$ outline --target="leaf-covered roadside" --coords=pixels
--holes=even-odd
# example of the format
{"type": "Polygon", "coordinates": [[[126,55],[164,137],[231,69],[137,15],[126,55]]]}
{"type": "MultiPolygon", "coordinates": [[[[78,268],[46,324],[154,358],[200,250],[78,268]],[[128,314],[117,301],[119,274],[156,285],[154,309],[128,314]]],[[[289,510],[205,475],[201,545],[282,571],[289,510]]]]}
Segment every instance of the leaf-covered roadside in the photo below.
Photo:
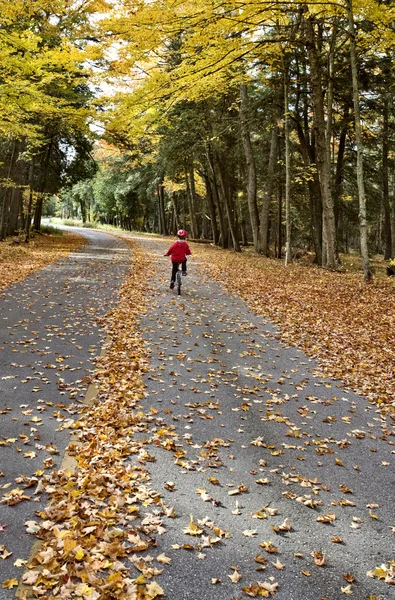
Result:
{"type": "Polygon", "coordinates": [[[29,244],[20,243],[16,244],[12,241],[0,242],[0,292],[16,281],[21,281],[30,274],[54,262],[61,257],[66,255],[80,247],[84,242],[82,236],[74,233],[65,232],[62,236],[37,235],[29,244]]]}
{"type": "Polygon", "coordinates": [[[94,378],[100,394],[94,404],[83,409],[77,421],[69,421],[61,426],[71,430],[74,435],[67,452],[76,460],[76,467],[55,471],[41,481],[40,488],[50,497],[47,506],[40,514],[41,522],[30,522],[28,532],[36,534],[44,543],[29,564],[22,581],[29,587],[22,592],[22,598],[63,598],[78,597],[96,600],[107,598],[121,598],[125,600],[150,600],[163,594],[162,588],[152,578],[161,573],[163,561],[146,555],[141,560],[138,555],[156,546],[156,536],[165,532],[161,519],[168,512],[159,495],[148,488],[149,475],[144,466],[149,459],[144,433],[156,416],[150,411],[145,415],[140,404],[145,395],[141,375],[146,367],[145,354],[141,339],[135,333],[136,318],[144,306],[142,273],[147,264],[147,257],[136,249],[133,253],[133,268],[122,290],[119,305],[104,318],[109,340],[105,355],[100,361],[94,378]],[[135,573],[134,577],[129,574],[133,564],[135,573]]]}
{"type": "Polygon", "coordinates": [[[395,289],[391,280],[378,279],[369,285],[362,283],[360,275],[349,273],[338,273],[293,264],[286,268],[280,262],[245,253],[240,255],[200,245],[194,246],[194,253],[211,277],[222,282],[230,292],[240,295],[256,313],[266,316],[280,326],[282,338],[285,342],[301,346],[308,355],[319,358],[324,371],[327,376],[344,381],[348,385],[371,400],[380,404],[393,402],[395,390],[395,289]]]}

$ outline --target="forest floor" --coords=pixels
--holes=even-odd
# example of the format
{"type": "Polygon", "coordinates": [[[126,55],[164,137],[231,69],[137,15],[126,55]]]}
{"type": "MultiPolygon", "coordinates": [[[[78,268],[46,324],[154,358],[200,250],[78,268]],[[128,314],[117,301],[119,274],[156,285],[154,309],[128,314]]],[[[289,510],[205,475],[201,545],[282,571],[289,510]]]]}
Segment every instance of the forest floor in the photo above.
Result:
{"type": "Polygon", "coordinates": [[[0,291],[4,289],[14,282],[22,280],[30,274],[54,262],[61,257],[75,250],[84,243],[84,238],[76,233],[72,232],[66,232],[61,235],[54,235],[36,234],[31,237],[29,244],[27,244],[20,238],[14,237],[0,243],[0,291]]]}
{"type": "Polygon", "coordinates": [[[166,597],[175,600],[234,600],[272,596],[279,600],[339,600],[349,594],[360,600],[390,599],[395,580],[394,551],[395,514],[389,485],[394,481],[393,402],[394,286],[384,278],[366,286],[358,274],[332,273],[293,264],[285,270],[281,264],[245,253],[241,256],[195,244],[180,298],[169,290],[169,263],[162,257],[171,240],[123,234],[113,248],[108,233],[80,231],[91,239],[78,260],[63,259],[60,266],[40,273],[15,287],[7,299],[11,307],[17,302],[27,315],[15,311],[15,326],[8,317],[4,327],[13,372],[11,381],[6,360],[1,384],[8,392],[4,413],[19,433],[2,439],[7,453],[16,448],[26,473],[13,481],[8,464],[0,464],[5,476],[0,531],[1,557],[12,567],[0,593],[1,600],[11,598],[18,581],[17,571],[27,565],[18,597],[144,600],[166,597]],[[14,537],[9,514],[22,508],[27,534],[18,533],[27,551],[31,533],[42,541],[32,556],[12,547],[14,537]],[[85,384],[80,374],[96,356],[95,396],[89,404],[81,404],[85,384]],[[104,356],[87,342],[99,323],[107,337],[104,356]],[[73,433],[67,454],[76,464],[61,461],[68,433],[73,433]],[[131,247],[132,268],[126,278],[127,246],[131,247]],[[33,370],[35,375],[19,381],[21,368],[33,370]],[[49,302],[66,320],[60,325],[49,302]],[[66,282],[51,290],[62,273],[66,282]],[[111,275],[119,264],[115,286],[111,275]],[[72,345],[64,349],[65,335],[72,345]],[[101,296],[106,289],[108,307],[101,296]]]}

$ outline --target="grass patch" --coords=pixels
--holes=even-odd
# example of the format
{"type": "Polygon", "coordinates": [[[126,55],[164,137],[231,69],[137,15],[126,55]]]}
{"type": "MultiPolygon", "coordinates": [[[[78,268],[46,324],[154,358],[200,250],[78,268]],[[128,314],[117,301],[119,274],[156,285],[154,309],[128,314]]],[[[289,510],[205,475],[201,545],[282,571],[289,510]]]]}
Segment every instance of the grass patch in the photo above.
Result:
{"type": "Polygon", "coordinates": [[[60,229],[50,225],[41,225],[39,234],[47,235],[62,236],[64,232],[60,229]]]}

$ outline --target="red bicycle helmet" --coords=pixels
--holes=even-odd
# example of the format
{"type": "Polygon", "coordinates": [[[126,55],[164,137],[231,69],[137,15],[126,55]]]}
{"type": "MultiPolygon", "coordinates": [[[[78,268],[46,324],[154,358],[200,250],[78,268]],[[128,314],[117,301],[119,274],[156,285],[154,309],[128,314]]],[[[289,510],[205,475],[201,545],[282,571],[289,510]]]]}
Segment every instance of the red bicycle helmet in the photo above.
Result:
{"type": "Polygon", "coordinates": [[[186,230],[182,229],[181,229],[177,232],[177,236],[180,237],[187,237],[187,235],[188,235],[186,230]]]}

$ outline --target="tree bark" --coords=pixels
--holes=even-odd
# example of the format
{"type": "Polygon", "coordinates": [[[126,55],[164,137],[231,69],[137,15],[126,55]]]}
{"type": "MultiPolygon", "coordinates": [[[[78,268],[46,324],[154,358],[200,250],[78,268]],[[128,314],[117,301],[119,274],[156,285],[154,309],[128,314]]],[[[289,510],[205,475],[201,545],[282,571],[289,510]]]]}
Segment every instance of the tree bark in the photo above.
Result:
{"type": "Polygon", "coordinates": [[[159,213],[159,217],[160,233],[163,235],[168,235],[167,225],[166,220],[165,209],[164,188],[162,184],[158,184],[158,193],[159,213]]]}
{"type": "Polygon", "coordinates": [[[267,256],[269,252],[269,218],[270,204],[273,197],[276,169],[278,157],[279,143],[279,129],[276,122],[272,127],[269,159],[266,180],[263,195],[263,200],[260,213],[260,250],[263,255],[267,256]]]}
{"type": "Polygon", "coordinates": [[[237,234],[237,231],[235,223],[235,218],[233,212],[233,208],[231,204],[231,200],[229,192],[229,188],[226,181],[225,177],[224,168],[222,163],[217,152],[215,155],[216,161],[219,177],[222,195],[224,200],[225,207],[227,216],[230,234],[232,239],[233,247],[235,252],[241,252],[241,249],[237,234]]]}
{"type": "Polygon", "coordinates": [[[188,210],[190,219],[191,231],[191,236],[193,239],[197,239],[198,235],[196,217],[196,213],[194,203],[194,196],[191,187],[191,182],[189,178],[188,169],[185,167],[184,173],[185,177],[187,195],[188,205],[188,210]]]}
{"type": "Polygon", "coordinates": [[[324,103],[321,68],[319,53],[315,42],[314,21],[314,17],[310,16],[304,20],[306,43],[309,58],[312,92],[316,149],[316,162],[319,175],[321,194],[323,205],[323,222],[325,230],[326,248],[325,267],[332,269],[336,268],[335,247],[335,225],[333,201],[331,191],[330,155],[328,153],[328,146],[326,138],[326,133],[324,103]]]}
{"type": "MultiPolygon", "coordinates": [[[[10,232],[9,229],[9,219],[13,196],[13,189],[8,186],[3,188],[3,199],[0,216],[0,240],[4,240],[10,232]]],[[[11,151],[8,168],[7,177],[9,185],[11,181],[12,172],[16,161],[17,147],[17,141],[15,138],[12,142],[11,151]]]]}
{"type": "Polygon", "coordinates": [[[219,234],[216,216],[216,210],[211,182],[209,176],[204,172],[203,177],[205,183],[206,191],[206,195],[210,216],[210,221],[212,236],[213,241],[216,246],[219,240],[219,234]]]}
{"type": "Polygon", "coordinates": [[[246,161],[248,178],[247,193],[248,206],[254,246],[256,252],[261,252],[260,241],[260,224],[259,213],[257,203],[257,188],[256,165],[250,136],[248,106],[248,94],[246,84],[240,85],[240,126],[242,143],[246,161]]]}
{"type": "Polygon", "coordinates": [[[357,178],[359,202],[360,243],[363,272],[365,281],[370,281],[373,275],[370,264],[368,248],[367,222],[366,213],[366,199],[364,182],[363,151],[362,132],[360,115],[359,96],[359,90],[356,51],[355,30],[352,0],[347,0],[347,8],[349,29],[350,47],[350,57],[352,77],[352,82],[354,109],[355,132],[357,151],[357,178]]]}
{"type": "Polygon", "coordinates": [[[392,256],[391,216],[389,196],[389,165],[388,161],[389,155],[389,95],[386,90],[384,93],[383,128],[382,151],[382,194],[384,214],[384,256],[385,260],[389,260],[392,256]]]}
{"type": "Polygon", "coordinates": [[[176,192],[173,191],[171,194],[171,198],[173,207],[173,211],[176,229],[178,230],[181,228],[179,216],[178,212],[177,197],[176,192]]]}
{"type": "Polygon", "coordinates": [[[33,190],[34,168],[34,161],[32,157],[30,164],[29,173],[29,195],[27,211],[26,218],[25,239],[25,243],[29,243],[30,238],[31,222],[32,217],[33,195],[33,190]]]}
{"type": "Polygon", "coordinates": [[[289,124],[289,117],[288,113],[289,105],[289,92],[288,69],[288,65],[285,65],[285,59],[283,62],[283,74],[284,82],[283,80],[284,98],[284,132],[285,168],[285,200],[286,222],[286,239],[285,262],[286,267],[290,261],[291,245],[291,227],[290,204],[290,193],[291,177],[290,168],[291,170],[290,161],[290,147],[289,124]]]}
{"type": "Polygon", "coordinates": [[[228,230],[225,219],[224,213],[224,209],[219,192],[218,188],[216,172],[214,159],[212,150],[209,145],[207,152],[207,157],[211,172],[212,176],[212,184],[213,196],[217,207],[218,213],[219,231],[220,229],[221,247],[224,249],[228,248],[228,230]]]}

